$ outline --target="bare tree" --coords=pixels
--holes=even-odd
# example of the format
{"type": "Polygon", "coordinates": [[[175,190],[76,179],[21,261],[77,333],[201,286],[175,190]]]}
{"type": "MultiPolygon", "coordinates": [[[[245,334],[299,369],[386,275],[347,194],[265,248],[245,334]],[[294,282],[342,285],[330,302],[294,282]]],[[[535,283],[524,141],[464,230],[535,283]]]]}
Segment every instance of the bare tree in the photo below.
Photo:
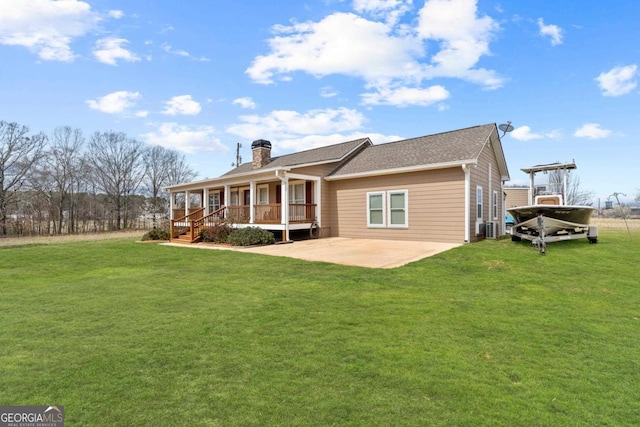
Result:
{"type": "Polygon", "coordinates": [[[197,175],[197,174],[188,164],[184,155],[181,154],[176,151],[171,151],[171,157],[169,163],[169,173],[167,179],[166,185],[173,185],[192,181],[197,175]]]}
{"type": "Polygon", "coordinates": [[[142,180],[144,173],[142,158],[145,147],[143,143],[133,138],[128,138],[125,133],[109,131],[101,133],[96,131],[90,139],[87,159],[91,166],[92,174],[98,188],[103,191],[112,205],[115,216],[114,229],[126,228],[128,224],[128,217],[127,204],[129,196],[136,192],[142,180]]]}
{"type": "Polygon", "coordinates": [[[67,210],[67,231],[70,233],[74,231],[74,211],[75,205],[74,192],[81,177],[84,139],[81,129],[73,129],[67,125],[54,129],[53,137],[49,146],[43,154],[42,159],[38,163],[33,178],[33,187],[44,194],[55,208],[54,222],[57,217],[56,232],[60,235],[63,231],[64,213],[67,210]]]}
{"type": "MultiPolygon", "coordinates": [[[[585,191],[580,188],[580,181],[578,175],[567,173],[566,177],[565,202],[568,205],[591,205],[595,193],[590,191],[585,191]]],[[[550,172],[549,173],[549,186],[556,191],[560,191],[563,190],[565,183],[564,181],[565,175],[564,171],[560,170],[555,170],[550,172]]]]}
{"type": "Polygon", "coordinates": [[[16,196],[25,184],[34,164],[40,157],[47,139],[43,133],[28,136],[29,129],[14,122],[0,121],[0,236],[7,234],[7,206],[16,196]]]}
{"type": "Polygon", "coordinates": [[[168,201],[163,195],[163,187],[175,183],[188,181],[193,179],[196,175],[186,162],[184,156],[176,151],[159,146],[152,146],[146,151],[144,156],[145,168],[145,181],[147,190],[151,197],[151,205],[153,224],[153,228],[157,228],[157,214],[160,207],[166,205],[168,201]]]}

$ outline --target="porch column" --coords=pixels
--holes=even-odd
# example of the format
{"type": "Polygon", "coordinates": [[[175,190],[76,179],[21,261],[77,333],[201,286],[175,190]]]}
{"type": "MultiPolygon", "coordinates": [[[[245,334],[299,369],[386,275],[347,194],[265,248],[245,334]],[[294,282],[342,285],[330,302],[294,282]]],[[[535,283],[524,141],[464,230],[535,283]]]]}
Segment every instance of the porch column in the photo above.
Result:
{"type": "Polygon", "coordinates": [[[185,215],[189,215],[190,213],[190,192],[191,191],[187,190],[185,192],[185,215]]]}
{"type": "Polygon", "coordinates": [[[316,219],[319,227],[323,226],[322,225],[322,218],[321,211],[322,207],[321,202],[321,182],[322,180],[318,178],[315,182],[315,187],[314,198],[313,202],[315,202],[316,206],[315,216],[317,216],[313,219],[316,219]]]}
{"type": "MultiPolygon", "coordinates": [[[[224,196],[225,206],[229,206],[230,202],[230,186],[227,184],[225,184],[224,187],[224,196]]],[[[224,214],[225,219],[227,219],[228,215],[228,209],[225,209],[224,214]]]]}
{"type": "Polygon", "coordinates": [[[255,181],[250,181],[250,218],[249,223],[253,224],[255,220],[255,199],[256,185],[255,181]]]}
{"type": "Polygon", "coordinates": [[[207,188],[206,187],[203,191],[203,198],[202,203],[204,208],[205,206],[205,210],[204,212],[205,216],[212,212],[209,211],[209,205],[208,201],[209,197],[209,189],[207,188]]]}
{"type": "Polygon", "coordinates": [[[176,194],[176,193],[171,192],[170,195],[170,211],[169,209],[170,215],[170,220],[176,219],[174,217],[175,198],[176,194]]]}
{"type": "Polygon", "coordinates": [[[284,225],[283,230],[283,241],[287,241],[288,239],[289,210],[289,196],[288,198],[289,191],[288,178],[283,170],[281,175],[280,171],[276,171],[276,176],[280,179],[281,183],[281,224],[284,225]]]}

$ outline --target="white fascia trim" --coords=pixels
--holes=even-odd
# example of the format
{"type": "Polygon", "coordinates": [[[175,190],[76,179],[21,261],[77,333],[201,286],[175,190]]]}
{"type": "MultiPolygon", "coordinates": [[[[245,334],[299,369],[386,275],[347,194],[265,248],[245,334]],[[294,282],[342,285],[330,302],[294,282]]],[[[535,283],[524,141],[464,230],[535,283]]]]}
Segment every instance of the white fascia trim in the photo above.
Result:
{"type": "Polygon", "coordinates": [[[179,191],[201,189],[205,187],[228,185],[246,184],[252,177],[254,178],[259,175],[264,175],[266,179],[272,178],[273,174],[277,175],[279,171],[289,171],[291,168],[280,167],[278,168],[263,169],[226,177],[222,177],[198,181],[170,186],[164,187],[165,190],[170,191],[179,191]]]}
{"type": "Polygon", "coordinates": [[[461,167],[466,164],[467,165],[477,164],[477,159],[466,160],[426,165],[422,165],[400,168],[382,170],[378,170],[366,172],[334,176],[329,176],[325,177],[325,180],[330,181],[380,176],[392,174],[400,174],[414,172],[443,169],[455,167],[461,167]]]}

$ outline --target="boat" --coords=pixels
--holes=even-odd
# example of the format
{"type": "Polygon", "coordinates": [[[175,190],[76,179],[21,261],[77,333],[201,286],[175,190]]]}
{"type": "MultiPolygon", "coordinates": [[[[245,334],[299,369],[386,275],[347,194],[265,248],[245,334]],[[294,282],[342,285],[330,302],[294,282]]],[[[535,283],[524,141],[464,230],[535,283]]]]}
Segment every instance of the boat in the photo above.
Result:
{"type": "Polygon", "coordinates": [[[511,229],[512,240],[517,241],[522,239],[533,240],[542,238],[547,242],[577,238],[587,237],[590,243],[597,243],[597,227],[590,226],[590,220],[595,208],[587,205],[568,205],[566,201],[568,172],[577,168],[575,162],[555,163],[520,169],[530,175],[529,205],[507,208],[508,213],[514,218],[514,224],[511,229]],[[541,172],[546,174],[562,172],[562,182],[558,183],[552,182],[543,186],[535,186],[535,175],[541,172]],[[540,223],[543,225],[541,230],[540,223]]]}

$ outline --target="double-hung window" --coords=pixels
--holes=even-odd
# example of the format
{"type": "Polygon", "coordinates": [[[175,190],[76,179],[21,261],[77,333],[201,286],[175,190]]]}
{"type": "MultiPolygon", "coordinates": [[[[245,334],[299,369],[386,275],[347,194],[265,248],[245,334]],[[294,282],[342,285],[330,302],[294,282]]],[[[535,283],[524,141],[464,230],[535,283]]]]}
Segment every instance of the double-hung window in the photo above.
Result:
{"type": "Polygon", "coordinates": [[[385,206],[385,192],[376,192],[374,193],[367,193],[367,208],[368,214],[367,223],[368,227],[386,227],[385,206]]]}
{"type": "Polygon", "coordinates": [[[394,190],[392,191],[371,192],[367,193],[367,226],[371,228],[404,228],[408,227],[408,190],[394,190]]]}
{"type": "Polygon", "coordinates": [[[389,209],[389,220],[388,227],[408,227],[407,214],[407,190],[401,191],[388,191],[389,209]]]}

